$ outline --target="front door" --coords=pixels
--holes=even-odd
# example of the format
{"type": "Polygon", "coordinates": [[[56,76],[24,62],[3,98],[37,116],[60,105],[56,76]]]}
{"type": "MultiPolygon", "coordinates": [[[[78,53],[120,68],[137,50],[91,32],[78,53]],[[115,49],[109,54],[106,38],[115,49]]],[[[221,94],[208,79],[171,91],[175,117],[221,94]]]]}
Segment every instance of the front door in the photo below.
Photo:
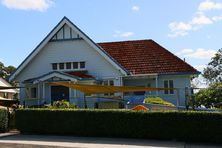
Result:
{"type": "Polygon", "coordinates": [[[52,102],[56,101],[65,100],[69,101],[69,88],[64,86],[51,86],[51,100],[52,102]]]}

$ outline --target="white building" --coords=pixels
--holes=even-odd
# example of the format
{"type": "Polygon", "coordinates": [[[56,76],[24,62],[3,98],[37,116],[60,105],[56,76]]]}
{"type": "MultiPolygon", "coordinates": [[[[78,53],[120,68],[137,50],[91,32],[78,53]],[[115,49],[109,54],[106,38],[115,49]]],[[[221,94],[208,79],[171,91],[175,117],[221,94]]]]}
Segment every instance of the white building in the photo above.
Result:
{"type": "MultiPolygon", "coordinates": [[[[168,91],[144,92],[124,95],[157,95],[177,105],[184,105],[185,95],[184,87],[190,87],[190,79],[195,75],[199,74],[199,72],[191,66],[186,63],[152,40],[141,40],[116,42],[100,43],[96,43],[91,39],[68,19],[69,18],[64,17],[32,52],[20,65],[15,72],[11,75],[10,80],[18,82],[21,87],[25,87],[25,89],[20,89],[20,98],[22,102],[25,99],[33,99],[32,104],[40,103],[33,98],[41,99],[41,103],[50,103],[57,100],[64,99],[74,102],[79,106],[83,106],[80,100],[83,96],[81,92],[61,86],[52,86],[48,84],[53,81],[72,81],[85,84],[97,84],[121,86],[160,87],[171,88],[173,87],[181,90],[176,92],[172,90],[168,91]]],[[[96,100],[95,98],[91,105],[92,107],[96,100]]],[[[109,96],[113,94],[104,94],[109,96]]]]}

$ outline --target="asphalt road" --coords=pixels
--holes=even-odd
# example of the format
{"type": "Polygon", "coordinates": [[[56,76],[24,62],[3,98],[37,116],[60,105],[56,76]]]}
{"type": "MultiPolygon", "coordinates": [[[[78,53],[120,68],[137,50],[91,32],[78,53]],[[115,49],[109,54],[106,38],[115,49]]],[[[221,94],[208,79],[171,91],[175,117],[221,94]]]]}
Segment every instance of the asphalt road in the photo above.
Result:
{"type": "Polygon", "coordinates": [[[214,145],[198,144],[194,144],[182,142],[172,141],[168,141],[146,140],[133,139],[113,138],[108,138],[86,137],[80,137],[64,136],[32,135],[26,135],[16,134],[18,135],[14,135],[0,138],[0,148],[60,148],[64,147],[81,148],[152,148],[163,148],[167,147],[173,148],[171,147],[182,148],[221,148],[222,146],[222,145],[214,145]]]}

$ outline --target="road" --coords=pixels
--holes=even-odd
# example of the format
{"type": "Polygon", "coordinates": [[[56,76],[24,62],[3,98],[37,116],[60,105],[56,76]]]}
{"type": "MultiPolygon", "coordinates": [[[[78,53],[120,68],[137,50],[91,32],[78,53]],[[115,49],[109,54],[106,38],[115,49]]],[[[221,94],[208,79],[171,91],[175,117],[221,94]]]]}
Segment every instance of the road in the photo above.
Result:
{"type": "Polygon", "coordinates": [[[108,138],[86,137],[80,137],[64,136],[32,135],[24,135],[18,134],[13,136],[1,137],[0,140],[0,148],[60,148],[64,147],[81,148],[166,148],[170,147],[183,148],[221,148],[222,146],[216,145],[196,144],[192,144],[183,142],[171,141],[166,141],[148,140],[134,139],[112,138],[108,138]]]}

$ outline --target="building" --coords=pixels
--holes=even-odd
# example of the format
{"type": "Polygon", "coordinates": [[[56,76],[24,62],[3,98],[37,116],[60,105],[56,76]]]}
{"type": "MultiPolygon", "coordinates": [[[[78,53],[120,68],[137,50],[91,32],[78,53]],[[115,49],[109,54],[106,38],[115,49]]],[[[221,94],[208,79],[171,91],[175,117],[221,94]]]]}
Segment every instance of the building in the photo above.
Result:
{"type": "MultiPolygon", "coordinates": [[[[15,97],[16,92],[17,94],[17,90],[13,89],[0,89],[0,99],[14,99],[15,97]]],[[[0,78],[0,87],[12,87],[11,84],[10,84],[5,80],[2,78],[0,78]]]]}
{"type": "MultiPolygon", "coordinates": [[[[20,100],[26,99],[33,100],[31,104],[40,103],[33,98],[41,99],[41,103],[50,103],[57,100],[66,99],[77,104],[78,106],[82,106],[81,99],[84,95],[79,91],[70,89],[63,86],[53,86],[49,85],[49,82],[56,81],[71,81],[82,84],[97,84],[106,85],[125,86],[154,87],[175,88],[179,91],[170,90],[150,92],[129,93],[124,95],[125,97],[135,95],[159,96],[177,105],[184,105],[185,99],[185,87],[190,87],[190,79],[200,73],[191,66],[165,49],[153,40],[142,40],[100,43],[96,43],[91,39],[67,18],[65,16],[32,52],[20,65],[14,73],[10,77],[10,81],[16,81],[20,86],[26,88],[20,90],[20,100]]],[[[121,94],[103,94],[106,96],[121,96],[121,94]]],[[[96,96],[91,106],[94,104],[96,100],[96,96]]]]}

